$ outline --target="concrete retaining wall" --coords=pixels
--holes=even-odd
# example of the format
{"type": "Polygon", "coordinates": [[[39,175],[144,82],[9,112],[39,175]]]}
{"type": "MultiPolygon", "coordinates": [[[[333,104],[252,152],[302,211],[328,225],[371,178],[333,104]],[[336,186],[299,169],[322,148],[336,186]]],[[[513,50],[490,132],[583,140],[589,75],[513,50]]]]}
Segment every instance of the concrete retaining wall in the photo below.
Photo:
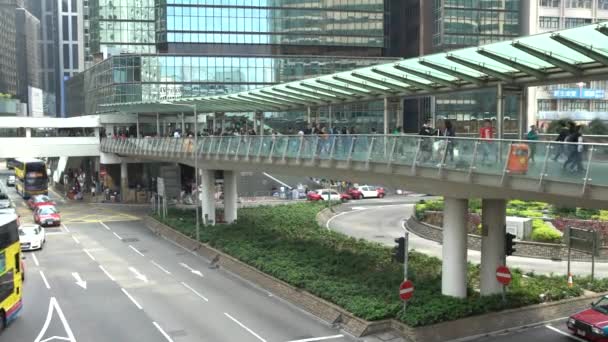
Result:
{"type": "MultiPolygon", "coordinates": [[[[566,260],[568,252],[566,245],[562,244],[555,244],[525,241],[517,241],[515,256],[547,259],[556,260],[566,260]]],[[[410,231],[421,237],[441,243],[443,238],[443,228],[426,223],[417,221],[413,216],[407,222],[410,231]]],[[[472,234],[468,234],[468,248],[474,250],[481,250],[481,236],[472,234]]],[[[571,259],[575,261],[591,261],[591,256],[577,251],[572,251],[571,259]]],[[[600,256],[596,257],[596,261],[604,262],[608,262],[608,247],[602,247],[600,250],[600,256]]]]}

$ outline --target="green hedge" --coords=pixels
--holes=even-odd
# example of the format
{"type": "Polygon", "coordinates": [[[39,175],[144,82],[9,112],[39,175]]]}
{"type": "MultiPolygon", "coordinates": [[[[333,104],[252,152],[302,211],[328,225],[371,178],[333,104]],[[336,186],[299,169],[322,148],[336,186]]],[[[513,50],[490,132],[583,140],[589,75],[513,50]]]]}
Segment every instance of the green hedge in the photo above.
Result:
{"type": "Polygon", "coordinates": [[[562,236],[554,229],[546,223],[541,219],[534,219],[532,222],[532,231],[531,238],[533,241],[549,243],[560,243],[562,240],[562,236]]]}
{"type": "MultiPolygon", "coordinates": [[[[235,224],[202,227],[201,240],[266,273],[336,304],[366,320],[376,320],[395,317],[412,326],[426,325],[482,313],[541,302],[543,297],[555,300],[581,295],[583,290],[578,285],[568,289],[565,277],[523,276],[519,270],[513,270],[513,281],[507,294],[508,300],[505,304],[496,296],[480,298],[478,294],[479,266],[469,265],[469,299],[457,299],[441,295],[441,260],[414,251],[410,251],[409,278],[415,283],[416,291],[414,297],[408,304],[407,313],[401,312],[402,304],[398,297],[398,287],[402,279],[402,266],[391,262],[391,249],[378,244],[355,239],[319,227],[315,220],[316,213],[323,208],[323,204],[304,203],[292,205],[239,209],[239,220],[235,224]]],[[[194,212],[171,210],[164,222],[189,236],[194,237],[194,212]]]]}

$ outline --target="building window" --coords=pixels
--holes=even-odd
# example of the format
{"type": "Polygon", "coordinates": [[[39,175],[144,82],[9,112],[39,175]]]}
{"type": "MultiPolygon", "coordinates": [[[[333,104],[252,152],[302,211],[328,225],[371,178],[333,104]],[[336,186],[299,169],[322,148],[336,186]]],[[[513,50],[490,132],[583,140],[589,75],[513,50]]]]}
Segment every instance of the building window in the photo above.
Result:
{"type": "Polygon", "coordinates": [[[69,69],[70,67],[70,51],[69,44],[63,44],[63,65],[64,69],[69,69]]]}
{"type": "Polygon", "coordinates": [[[72,46],[72,69],[78,69],[79,67],[79,61],[78,47],[80,47],[76,44],[75,44],[73,45],[72,46]]]}
{"type": "Polygon", "coordinates": [[[588,18],[565,18],[565,28],[572,28],[592,23],[592,19],[588,18]]]}
{"type": "Polygon", "coordinates": [[[608,0],[599,0],[598,5],[598,9],[601,10],[608,10],[608,0]]]}
{"type": "Polygon", "coordinates": [[[564,111],[579,111],[583,110],[588,111],[590,106],[590,101],[582,100],[565,100],[561,102],[561,110],[564,111]]]}
{"type": "Polygon", "coordinates": [[[557,110],[557,100],[553,99],[539,99],[538,102],[538,110],[541,111],[553,111],[557,110]]]}
{"type": "Polygon", "coordinates": [[[561,0],[541,0],[540,5],[542,7],[560,7],[561,0]]]}
{"type": "Polygon", "coordinates": [[[64,41],[68,41],[70,40],[69,31],[69,16],[65,15],[63,15],[62,18],[62,40],[64,41]]]}
{"type": "Polygon", "coordinates": [[[62,12],[68,12],[68,0],[62,0],[62,12]]]}
{"type": "Polygon", "coordinates": [[[553,17],[541,16],[539,19],[539,27],[545,29],[558,29],[559,27],[559,17],[553,17]]]}
{"type": "Polygon", "coordinates": [[[72,16],[71,19],[71,29],[72,37],[71,37],[73,41],[78,41],[78,25],[77,21],[78,17],[76,16],[72,16]]]}
{"type": "Polygon", "coordinates": [[[608,101],[594,101],[594,105],[595,111],[608,111],[608,101]]]}
{"type": "Polygon", "coordinates": [[[78,13],[77,6],[77,1],[75,0],[71,0],[71,12],[74,13],[78,13]]]}
{"type": "Polygon", "coordinates": [[[566,8],[585,8],[590,9],[592,6],[592,0],[566,0],[566,8]]]}

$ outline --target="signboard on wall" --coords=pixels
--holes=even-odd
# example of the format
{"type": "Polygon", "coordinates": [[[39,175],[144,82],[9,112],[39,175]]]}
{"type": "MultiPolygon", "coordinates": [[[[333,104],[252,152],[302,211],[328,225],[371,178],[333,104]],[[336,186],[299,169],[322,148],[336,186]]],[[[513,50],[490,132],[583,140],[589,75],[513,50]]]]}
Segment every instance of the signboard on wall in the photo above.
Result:
{"type": "Polygon", "coordinates": [[[29,110],[28,114],[32,117],[44,117],[44,104],[43,91],[39,88],[28,86],[28,106],[29,110]]]}
{"type": "Polygon", "coordinates": [[[563,89],[557,89],[553,91],[553,98],[572,99],[604,99],[605,95],[605,89],[580,88],[565,88],[563,89]]]}

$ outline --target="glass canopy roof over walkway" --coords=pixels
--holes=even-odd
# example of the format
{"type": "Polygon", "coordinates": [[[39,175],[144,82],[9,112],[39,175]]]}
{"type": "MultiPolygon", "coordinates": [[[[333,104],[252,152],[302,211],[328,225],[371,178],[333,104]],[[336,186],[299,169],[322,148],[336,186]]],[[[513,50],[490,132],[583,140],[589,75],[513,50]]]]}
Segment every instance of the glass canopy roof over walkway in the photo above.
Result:
{"type": "Polygon", "coordinates": [[[110,110],[139,113],[180,111],[179,106],[206,113],[221,112],[285,111],[310,107],[365,101],[398,96],[413,97],[485,88],[501,85],[519,88],[547,84],[555,84],[597,79],[608,79],[608,24],[600,23],[581,27],[536,35],[487,45],[409,59],[313,78],[226,95],[184,98],[180,98],[169,101],[124,103],[105,106],[110,110]]]}

